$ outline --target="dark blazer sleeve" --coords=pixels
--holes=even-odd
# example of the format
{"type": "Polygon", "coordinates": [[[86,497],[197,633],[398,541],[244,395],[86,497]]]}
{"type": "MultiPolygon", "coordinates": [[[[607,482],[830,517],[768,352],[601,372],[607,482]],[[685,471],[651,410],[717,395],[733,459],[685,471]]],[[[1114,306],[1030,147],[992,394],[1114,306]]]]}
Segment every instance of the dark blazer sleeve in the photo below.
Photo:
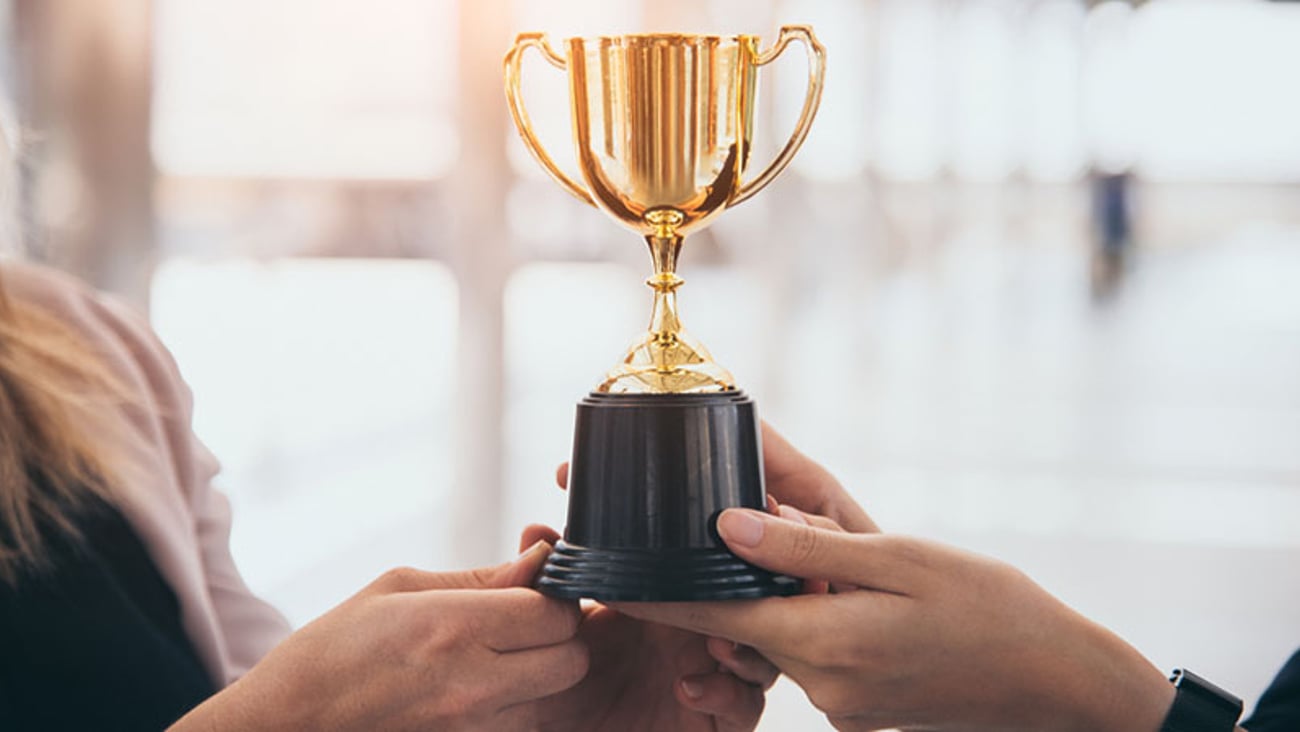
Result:
{"type": "Polygon", "coordinates": [[[1251,732],[1300,732],[1300,651],[1297,651],[1284,666],[1264,693],[1250,718],[1241,725],[1251,732]]]}

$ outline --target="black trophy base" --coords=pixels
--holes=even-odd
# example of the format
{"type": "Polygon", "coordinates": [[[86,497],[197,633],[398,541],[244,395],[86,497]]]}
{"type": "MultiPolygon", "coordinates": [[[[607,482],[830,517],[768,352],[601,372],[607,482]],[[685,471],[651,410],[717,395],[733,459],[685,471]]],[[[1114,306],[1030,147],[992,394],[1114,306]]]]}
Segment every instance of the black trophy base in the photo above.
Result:
{"type": "Polygon", "coordinates": [[[561,540],[549,557],[537,585],[540,591],[550,596],[565,599],[589,598],[607,602],[667,602],[747,599],[798,594],[800,582],[793,578],[777,575],[744,562],[726,549],[690,549],[671,551],[624,549],[595,549],[571,545],[561,540]]]}
{"type": "Polygon", "coordinates": [[[551,554],[536,585],[541,592],[564,599],[589,598],[601,601],[705,601],[797,594],[800,582],[750,565],[731,553],[716,534],[716,517],[727,508],[766,509],[759,425],[752,400],[739,391],[708,394],[593,394],[579,403],[570,471],[568,516],[564,538],[551,554]]]}

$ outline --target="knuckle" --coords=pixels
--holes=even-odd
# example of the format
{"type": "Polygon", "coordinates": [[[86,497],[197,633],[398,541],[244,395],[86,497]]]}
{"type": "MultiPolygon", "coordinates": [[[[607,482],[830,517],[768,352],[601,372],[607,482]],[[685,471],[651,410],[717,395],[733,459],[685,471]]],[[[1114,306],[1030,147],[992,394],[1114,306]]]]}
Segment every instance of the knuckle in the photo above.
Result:
{"type": "Polygon", "coordinates": [[[477,567],[467,571],[472,586],[477,587],[491,587],[497,585],[498,573],[497,567],[477,567]]]}
{"type": "Polygon", "coordinates": [[[423,573],[413,567],[405,566],[399,566],[385,571],[372,583],[372,587],[381,592],[393,593],[407,591],[418,586],[418,579],[423,573]]]}
{"type": "Polygon", "coordinates": [[[823,634],[805,641],[808,658],[815,667],[825,669],[839,669],[852,665],[857,655],[852,647],[844,638],[829,634],[823,634]]]}
{"type": "Polygon", "coordinates": [[[834,520],[830,518],[818,515],[810,515],[809,520],[812,525],[821,529],[838,533],[847,533],[845,529],[838,523],[834,520]]]}
{"type": "Polygon", "coordinates": [[[568,676],[571,681],[570,686],[580,681],[586,677],[590,669],[590,650],[585,643],[574,641],[565,645],[566,659],[563,666],[568,672],[568,676]]]}
{"type": "Polygon", "coordinates": [[[477,593],[491,603],[493,612],[503,617],[503,622],[518,622],[526,619],[532,621],[536,620],[535,616],[540,615],[542,609],[539,603],[543,598],[534,591],[523,588],[504,588],[487,590],[477,593]]]}
{"type": "Polygon", "coordinates": [[[941,556],[936,550],[936,546],[925,540],[909,536],[891,535],[885,541],[883,545],[887,550],[887,559],[907,569],[925,571],[938,569],[941,556]]]}
{"type": "Polygon", "coordinates": [[[536,592],[524,591],[529,593],[525,603],[526,611],[532,622],[537,622],[539,627],[546,633],[547,637],[565,641],[576,635],[580,624],[580,612],[575,605],[543,596],[536,592]]]}
{"type": "Polygon", "coordinates": [[[519,704],[506,711],[496,714],[492,718],[485,720],[482,726],[474,729],[489,729],[495,732],[535,732],[544,728],[540,721],[537,706],[533,704],[519,704]]]}
{"type": "Polygon", "coordinates": [[[571,638],[577,635],[580,628],[582,616],[579,608],[575,606],[561,605],[561,616],[560,631],[565,638],[571,638]]]}
{"type": "Polygon", "coordinates": [[[463,654],[470,639],[476,637],[479,631],[473,618],[460,618],[447,613],[426,634],[421,645],[425,665],[434,668],[449,658],[463,654]]]}
{"type": "Polygon", "coordinates": [[[978,571],[970,572],[977,580],[975,589],[979,597],[988,600],[1015,596],[1024,597],[1024,589],[1038,587],[1029,575],[1019,568],[991,558],[981,558],[975,567],[978,571]]]}
{"type": "Polygon", "coordinates": [[[567,637],[574,635],[577,631],[581,620],[581,612],[577,604],[547,597],[531,590],[533,602],[537,603],[537,613],[546,619],[551,627],[557,632],[567,637]]]}
{"type": "Polygon", "coordinates": [[[985,558],[986,565],[990,570],[992,577],[1008,585],[1021,585],[1036,584],[1030,576],[1022,569],[993,559],[985,558]]]}
{"type": "Polygon", "coordinates": [[[798,564],[807,563],[818,558],[822,550],[822,542],[816,531],[808,527],[800,527],[790,535],[788,550],[791,560],[798,564]]]}
{"type": "Polygon", "coordinates": [[[462,723],[465,719],[475,716],[478,711],[480,692],[475,691],[472,686],[461,685],[445,691],[437,697],[435,718],[456,724],[462,723]]]}
{"type": "Polygon", "coordinates": [[[842,685],[833,683],[820,685],[809,691],[807,696],[813,705],[831,719],[846,719],[854,715],[860,702],[856,695],[849,689],[842,685]]]}

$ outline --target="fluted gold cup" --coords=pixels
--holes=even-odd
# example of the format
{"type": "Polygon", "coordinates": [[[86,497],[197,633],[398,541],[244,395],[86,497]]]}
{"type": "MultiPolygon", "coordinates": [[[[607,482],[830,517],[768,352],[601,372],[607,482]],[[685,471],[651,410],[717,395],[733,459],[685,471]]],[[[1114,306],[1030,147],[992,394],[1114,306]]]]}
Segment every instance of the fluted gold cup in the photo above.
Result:
{"type": "Polygon", "coordinates": [[[707,225],[724,210],[748,199],[777,177],[791,161],[807,135],[821,99],[826,55],[809,26],[785,26],[767,51],[752,35],[639,34],[566,39],[561,54],[539,33],[520,34],[504,60],[505,85],[510,111],[525,145],[547,173],[568,192],[645,237],[655,272],[647,281],[654,298],[650,325],[590,396],[580,404],[570,478],[570,505],[565,537],[547,565],[539,586],[555,595],[613,600],[671,600],[752,597],[790,592],[794,581],[746,565],[728,552],[711,527],[718,512],[732,506],[765,507],[757,417],[751,400],[736,388],[735,379],[681,326],[675,294],[684,281],[675,273],[684,236],[707,225]],[[773,161],[749,177],[758,73],[797,40],[808,53],[808,87],[795,129],[773,161]],[[579,181],[564,172],[538,140],[523,102],[520,71],[523,55],[531,47],[567,75],[579,181]]]}

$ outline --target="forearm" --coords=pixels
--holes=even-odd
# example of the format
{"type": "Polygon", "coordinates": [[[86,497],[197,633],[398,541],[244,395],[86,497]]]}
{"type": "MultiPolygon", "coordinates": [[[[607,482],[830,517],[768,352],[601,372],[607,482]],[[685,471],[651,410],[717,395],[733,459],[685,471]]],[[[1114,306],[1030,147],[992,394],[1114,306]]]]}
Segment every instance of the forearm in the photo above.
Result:
{"type": "MultiPolygon", "coordinates": [[[[1166,674],[1117,637],[1104,630],[1111,638],[1108,644],[1114,646],[1111,672],[1100,676],[1100,681],[1109,686],[1109,693],[1103,688],[1099,690],[1099,699],[1092,706],[1093,716],[1089,717],[1085,728],[1112,730],[1119,732],[1161,732],[1178,692],[1166,674]]],[[[1235,724],[1233,732],[1248,732],[1245,728],[1235,724]]]]}
{"type": "Polygon", "coordinates": [[[250,731],[304,728],[294,722],[282,703],[276,703],[276,694],[257,681],[244,677],[206,700],[168,728],[168,732],[219,732],[236,729],[250,731]]]}
{"type": "MultiPolygon", "coordinates": [[[[1175,690],[1162,671],[1122,639],[1054,598],[1016,571],[1000,583],[1009,602],[1003,621],[1018,628],[1007,640],[1013,640],[1015,650],[1005,658],[998,658],[1008,647],[997,642],[977,650],[989,657],[984,666],[995,676],[984,702],[996,705],[990,719],[1006,727],[1060,732],[1158,732],[1174,700],[1175,690]],[[1009,692],[1009,696],[998,698],[997,689],[1009,692]]],[[[995,630],[963,625],[961,634],[996,634],[995,630]]]]}
{"type": "MultiPolygon", "coordinates": [[[[1166,674],[1115,634],[1071,611],[1077,619],[1077,632],[1072,634],[1074,642],[1063,648],[1080,662],[1065,675],[1078,681],[1067,685],[1061,703],[1076,712],[1072,717],[1078,722],[1072,728],[1082,730],[1112,730],[1116,732],[1160,732],[1174,702],[1177,691],[1166,674]]],[[[1234,732],[1249,732],[1239,725],[1234,727],[1234,732]]]]}

